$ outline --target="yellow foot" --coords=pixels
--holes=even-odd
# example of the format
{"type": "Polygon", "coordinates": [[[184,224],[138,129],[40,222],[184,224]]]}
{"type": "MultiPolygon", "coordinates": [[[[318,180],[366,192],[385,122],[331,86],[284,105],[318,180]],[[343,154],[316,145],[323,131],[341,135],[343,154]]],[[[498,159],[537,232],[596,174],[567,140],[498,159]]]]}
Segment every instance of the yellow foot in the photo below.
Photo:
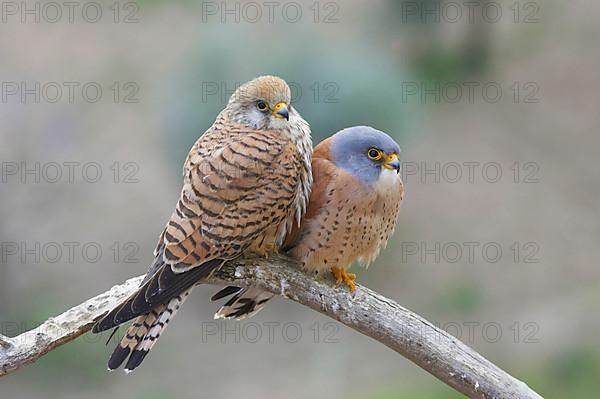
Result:
{"type": "Polygon", "coordinates": [[[336,284],[339,284],[343,282],[349,287],[352,293],[356,292],[356,287],[354,283],[355,279],[356,279],[356,275],[352,273],[347,273],[344,268],[331,267],[331,271],[336,280],[336,284]]]}

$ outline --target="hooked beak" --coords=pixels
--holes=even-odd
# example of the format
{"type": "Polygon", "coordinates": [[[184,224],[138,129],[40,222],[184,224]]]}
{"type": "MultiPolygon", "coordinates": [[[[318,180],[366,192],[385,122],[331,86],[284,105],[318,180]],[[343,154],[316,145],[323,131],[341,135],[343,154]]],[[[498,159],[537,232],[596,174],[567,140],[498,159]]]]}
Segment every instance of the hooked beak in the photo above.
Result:
{"type": "Polygon", "coordinates": [[[400,161],[397,154],[396,153],[392,153],[392,154],[387,155],[383,165],[386,169],[394,170],[398,173],[400,173],[401,165],[400,161]]]}
{"type": "Polygon", "coordinates": [[[288,104],[285,102],[278,102],[273,109],[272,113],[275,117],[280,118],[284,118],[289,121],[289,115],[288,104]]]}

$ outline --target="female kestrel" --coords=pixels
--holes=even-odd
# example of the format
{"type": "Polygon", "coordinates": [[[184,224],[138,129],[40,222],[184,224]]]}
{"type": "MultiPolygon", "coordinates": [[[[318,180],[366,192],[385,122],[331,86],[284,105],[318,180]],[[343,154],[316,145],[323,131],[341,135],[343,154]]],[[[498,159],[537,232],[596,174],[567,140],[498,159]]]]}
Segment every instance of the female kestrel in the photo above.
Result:
{"type": "MultiPolygon", "coordinates": [[[[289,249],[289,254],[299,260],[303,268],[316,274],[330,270],[338,284],[344,282],[353,293],[356,288],[354,282],[356,276],[345,271],[356,261],[368,265],[373,261],[394,231],[403,195],[403,183],[400,176],[399,145],[387,134],[367,126],[358,126],[345,129],[320,143],[314,150],[312,164],[314,182],[308,209],[299,229],[291,233],[286,245],[289,249]]],[[[215,314],[215,318],[232,318],[239,319],[256,314],[273,295],[254,287],[242,288],[232,286],[223,289],[213,296],[213,301],[233,294],[225,305],[215,314]]]]}
{"type": "Polygon", "coordinates": [[[155,259],[137,292],[101,319],[93,328],[93,332],[100,332],[117,326],[136,317],[108,362],[109,369],[115,369],[129,356],[125,370],[130,371],[138,366],[153,346],[163,330],[195,285],[227,261],[249,252],[265,255],[278,250],[290,230],[298,225],[306,210],[312,182],[311,163],[312,148],[309,125],[290,104],[290,88],[281,78],[265,76],[253,80],[238,88],[214,123],[194,144],[184,164],[184,183],[180,198],[170,220],[160,236],[155,252],[155,259]]]}

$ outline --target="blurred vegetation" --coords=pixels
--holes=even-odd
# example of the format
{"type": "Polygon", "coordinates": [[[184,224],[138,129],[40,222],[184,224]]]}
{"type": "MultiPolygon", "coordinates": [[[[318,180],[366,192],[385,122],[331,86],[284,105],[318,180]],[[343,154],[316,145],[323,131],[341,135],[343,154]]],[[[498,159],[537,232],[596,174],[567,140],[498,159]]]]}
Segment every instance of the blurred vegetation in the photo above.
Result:
{"type": "MultiPolygon", "coordinates": [[[[389,27],[396,30],[401,34],[409,34],[416,37],[416,45],[411,51],[411,56],[407,62],[419,73],[420,77],[434,81],[446,80],[453,81],[463,79],[468,76],[472,77],[483,74],[490,64],[492,38],[491,33],[492,25],[480,22],[480,20],[468,25],[458,40],[450,45],[445,40],[447,24],[436,22],[436,13],[421,15],[421,10],[442,10],[445,2],[438,0],[424,0],[414,1],[410,0],[396,1],[390,0],[389,27]],[[406,3],[420,11],[414,13],[407,12],[406,3]],[[397,24],[398,19],[407,22],[402,24],[397,24]]],[[[489,0],[485,0],[478,3],[482,9],[489,0]]],[[[440,12],[437,16],[442,21],[444,13],[440,12]]],[[[480,13],[474,13],[475,18],[481,19],[480,13]]]]}

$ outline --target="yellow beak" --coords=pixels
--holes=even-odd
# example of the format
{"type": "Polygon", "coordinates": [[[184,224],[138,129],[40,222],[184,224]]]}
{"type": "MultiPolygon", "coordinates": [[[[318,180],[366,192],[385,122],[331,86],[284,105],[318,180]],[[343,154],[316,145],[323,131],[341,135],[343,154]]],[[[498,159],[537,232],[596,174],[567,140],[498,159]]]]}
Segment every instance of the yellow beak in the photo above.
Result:
{"type": "Polygon", "coordinates": [[[272,112],[274,116],[280,118],[284,118],[289,121],[289,115],[288,104],[285,102],[279,102],[274,107],[272,112]]]}
{"type": "Polygon", "coordinates": [[[385,159],[383,164],[386,169],[395,170],[398,174],[400,171],[401,164],[397,154],[396,153],[392,153],[392,154],[387,155],[385,159]]]}

